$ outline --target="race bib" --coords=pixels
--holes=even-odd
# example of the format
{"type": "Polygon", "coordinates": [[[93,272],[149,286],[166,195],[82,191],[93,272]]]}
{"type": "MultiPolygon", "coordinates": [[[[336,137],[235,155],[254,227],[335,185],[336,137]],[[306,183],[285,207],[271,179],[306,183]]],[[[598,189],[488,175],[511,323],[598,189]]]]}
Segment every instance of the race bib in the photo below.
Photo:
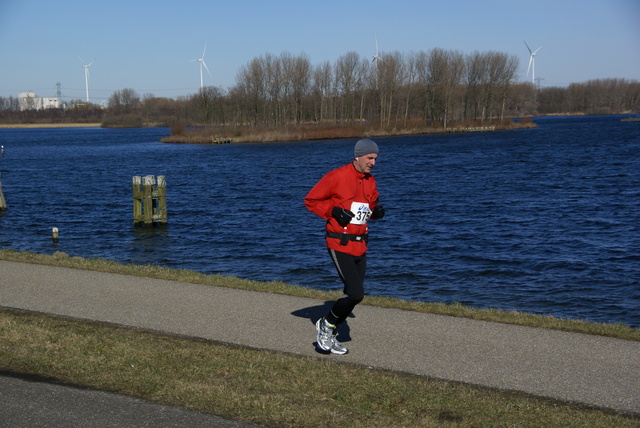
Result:
{"type": "Polygon", "coordinates": [[[356,215],[350,221],[351,224],[355,224],[362,225],[367,223],[372,213],[369,207],[369,203],[356,202],[352,202],[350,211],[356,215]]]}

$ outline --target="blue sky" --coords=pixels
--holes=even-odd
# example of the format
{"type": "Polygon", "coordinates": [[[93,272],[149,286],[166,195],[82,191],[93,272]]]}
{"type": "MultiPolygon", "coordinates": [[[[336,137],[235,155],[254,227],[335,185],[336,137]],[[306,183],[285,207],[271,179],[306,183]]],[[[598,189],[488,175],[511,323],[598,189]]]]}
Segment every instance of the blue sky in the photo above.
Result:
{"type": "Polygon", "coordinates": [[[457,50],[463,53],[497,51],[517,56],[520,61],[520,80],[524,81],[530,57],[523,40],[533,49],[541,48],[536,59],[536,76],[542,86],[560,86],[600,78],[622,78],[640,81],[640,4],[639,0],[525,1],[500,0],[437,2],[425,0],[330,0],[316,1],[294,0],[188,0],[178,1],[116,0],[104,1],[0,0],[0,96],[7,97],[30,90],[44,97],[56,96],[56,82],[61,82],[64,97],[85,99],[84,71],[78,56],[88,63],[96,58],[90,68],[90,97],[92,102],[103,103],[115,91],[130,87],[139,93],[171,98],[197,93],[200,81],[198,64],[189,61],[200,57],[206,42],[205,60],[212,77],[205,74],[205,85],[228,87],[234,85],[237,71],[252,59],[268,53],[306,54],[313,65],[328,61],[332,64],[341,56],[352,50],[369,59],[374,53],[376,36],[381,54],[396,51],[408,53],[439,48],[457,50]]]}

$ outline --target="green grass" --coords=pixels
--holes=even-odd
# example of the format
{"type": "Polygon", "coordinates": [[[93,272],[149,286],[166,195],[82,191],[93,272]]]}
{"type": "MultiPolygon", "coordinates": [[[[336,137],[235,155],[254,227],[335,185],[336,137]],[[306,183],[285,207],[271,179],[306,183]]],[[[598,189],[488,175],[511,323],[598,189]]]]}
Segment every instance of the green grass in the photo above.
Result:
{"type": "MultiPolygon", "coordinates": [[[[226,345],[210,341],[168,336],[133,328],[124,328],[103,323],[79,321],[22,311],[0,309],[0,370],[18,376],[36,376],[52,381],[94,388],[209,413],[236,420],[276,427],[324,427],[329,426],[360,427],[492,427],[496,426],[575,427],[640,427],[640,417],[572,405],[512,392],[494,390],[342,363],[333,359],[320,359],[226,345]]],[[[325,299],[336,295],[280,283],[265,283],[151,266],[125,265],[103,260],[89,260],[0,250],[0,259],[77,268],[313,297],[325,299]]],[[[370,299],[369,304],[440,313],[528,325],[547,325],[566,330],[638,339],[637,330],[621,325],[595,325],[587,329],[589,323],[560,320],[508,312],[475,310],[458,305],[426,305],[390,299],[370,299]]]]}

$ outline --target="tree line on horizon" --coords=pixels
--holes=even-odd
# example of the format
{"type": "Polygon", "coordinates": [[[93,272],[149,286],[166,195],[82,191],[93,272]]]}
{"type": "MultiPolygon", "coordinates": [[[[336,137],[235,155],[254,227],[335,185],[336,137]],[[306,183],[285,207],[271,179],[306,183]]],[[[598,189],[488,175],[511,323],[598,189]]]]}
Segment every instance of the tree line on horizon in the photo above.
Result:
{"type": "Polygon", "coordinates": [[[0,98],[0,123],[100,122],[105,126],[264,126],[275,127],[292,124],[327,123],[369,123],[385,128],[402,128],[414,121],[445,128],[459,123],[478,123],[545,114],[614,114],[640,111],[640,82],[614,78],[593,80],[564,87],[535,88],[532,84],[517,81],[519,59],[515,56],[493,51],[463,54],[458,51],[435,48],[429,51],[405,54],[398,52],[385,53],[372,61],[354,52],[348,52],[333,63],[326,61],[314,66],[306,54],[295,55],[285,52],[279,55],[267,54],[253,59],[238,70],[235,85],[229,89],[213,86],[204,87],[194,95],[173,99],[156,97],[152,94],[141,95],[129,88],[116,91],[109,97],[106,108],[76,100],[71,108],[21,111],[16,98],[0,98]]]}

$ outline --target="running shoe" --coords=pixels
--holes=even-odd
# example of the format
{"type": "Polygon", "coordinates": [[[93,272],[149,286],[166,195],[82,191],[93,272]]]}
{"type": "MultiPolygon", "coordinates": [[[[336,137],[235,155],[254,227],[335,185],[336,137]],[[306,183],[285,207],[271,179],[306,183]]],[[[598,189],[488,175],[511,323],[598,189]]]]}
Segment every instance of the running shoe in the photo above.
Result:
{"type": "Polygon", "coordinates": [[[319,319],[316,323],[317,335],[317,345],[321,350],[326,351],[331,351],[333,344],[333,334],[336,327],[326,322],[324,317],[319,319]]]}
{"type": "Polygon", "coordinates": [[[316,323],[317,335],[317,345],[321,350],[335,354],[346,354],[349,350],[341,345],[336,339],[336,326],[329,324],[324,318],[320,318],[316,323]]]}
{"type": "Polygon", "coordinates": [[[333,344],[330,351],[331,353],[336,354],[342,355],[348,353],[348,349],[341,344],[340,344],[336,338],[336,334],[335,331],[337,330],[334,330],[334,334],[332,335],[333,343],[333,344]]]}

